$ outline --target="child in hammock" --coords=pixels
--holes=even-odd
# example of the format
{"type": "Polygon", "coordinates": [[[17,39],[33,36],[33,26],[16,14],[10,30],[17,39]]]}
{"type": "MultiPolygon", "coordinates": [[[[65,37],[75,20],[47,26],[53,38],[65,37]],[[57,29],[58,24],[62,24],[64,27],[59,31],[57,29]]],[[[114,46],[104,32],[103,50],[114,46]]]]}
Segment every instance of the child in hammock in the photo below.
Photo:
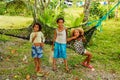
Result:
{"type": "Polygon", "coordinates": [[[84,31],[82,28],[79,28],[72,30],[71,34],[72,32],[72,37],[67,39],[67,41],[75,40],[74,41],[74,45],[75,51],[79,54],[87,56],[86,58],[82,63],[82,65],[91,69],[94,70],[93,66],[90,65],[90,61],[92,57],[92,55],[89,51],[84,48],[83,42],[85,42],[84,31]]]}
{"type": "Polygon", "coordinates": [[[42,46],[43,47],[45,40],[43,33],[41,31],[41,25],[39,23],[35,23],[33,26],[33,31],[30,35],[30,42],[32,42],[32,57],[34,58],[35,68],[36,71],[38,76],[42,76],[44,74],[42,74],[40,66],[41,64],[41,63],[40,59],[43,55],[42,51],[43,52],[42,46]]]}
{"type": "Polygon", "coordinates": [[[54,49],[53,63],[53,70],[55,71],[57,69],[56,66],[56,59],[61,58],[64,60],[65,67],[66,71],[69,71],[66,58],[67,58],[66,51],[66,46],[67,38],[66,40],[67,36],[66,29],[64,26],[64,19],[62,18],[58,18],[57,21],[58,27],[54,32],[54,38],[52,48],[53,51],[54,49]]]}

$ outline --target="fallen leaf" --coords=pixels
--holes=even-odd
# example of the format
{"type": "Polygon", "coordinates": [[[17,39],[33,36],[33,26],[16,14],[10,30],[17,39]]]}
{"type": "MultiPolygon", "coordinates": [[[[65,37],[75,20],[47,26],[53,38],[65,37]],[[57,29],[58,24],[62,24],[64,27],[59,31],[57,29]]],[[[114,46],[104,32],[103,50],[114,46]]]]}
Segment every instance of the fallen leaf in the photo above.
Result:
{"type": "Polygon", "coordinates": [[[75,80],[78,80],[78,77],[76,77],[75,80]]]}
{"type": "Polygon", "coordinates": [[[15,75],[14,78],[18,78],[18,75],[15,75]]]}
{"type": "Polygon", "coordinates": [[[6,59],[6,61],[9,61],[10,60],[8,56],[6,59]]]}
{"type": "Polygon", "coordinates": [[[49,74],[48,70],[47,73],[46,71],[44,75],[46,76],[50,75],[49,74]]]}
{"type": "Polygon", "coordinates": [[[25,64],[29,63],[28,62],[28,59],[26,55],[24,55],[23,59],[22,59],[25,64]]]}
{"type": "Polygon", "coordinates": [[[26,80],[30,80],[30,75],[28,73],[26,76],[26,80]]]}
{"type": "Polygon", "coordinates": [[[16,50],[11,50],[11,53],[14,54],[16,53],[16,50]]]}

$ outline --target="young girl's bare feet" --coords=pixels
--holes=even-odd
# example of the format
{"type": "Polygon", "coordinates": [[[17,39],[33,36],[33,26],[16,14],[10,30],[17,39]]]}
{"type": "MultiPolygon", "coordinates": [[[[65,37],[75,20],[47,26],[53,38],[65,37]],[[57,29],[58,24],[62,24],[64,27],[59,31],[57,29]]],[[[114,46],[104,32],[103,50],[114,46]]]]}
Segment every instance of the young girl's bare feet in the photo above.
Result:
{"type": "Polygon", "coordinates": [[[87,62],[82,62],[81,64],[82,66],[87,67],[87,62]]]}
{"type": "Polygon", "coordinates": [[[54,66],[52,70],[55,71],[57,70],[56,66],[54,66]]]}

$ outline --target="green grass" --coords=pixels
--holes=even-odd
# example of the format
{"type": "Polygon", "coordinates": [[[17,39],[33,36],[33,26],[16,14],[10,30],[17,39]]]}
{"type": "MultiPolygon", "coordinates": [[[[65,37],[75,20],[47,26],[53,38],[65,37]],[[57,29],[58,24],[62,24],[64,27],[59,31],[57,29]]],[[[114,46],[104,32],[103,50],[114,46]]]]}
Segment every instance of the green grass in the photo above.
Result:
{"type": "MultiPolygon", "coordinates": [[[[65,14],[65,18],[64,16],[65,20],[65,23],[66,27],[74,27],[75,26],[74,23],[76,22],[76,18],[81,18],[82,20],[83,16],[83,8],[68,8],[64,10],[65,14]]],[[[80,20],[79,23],[81,23],[80,20]]]]}
{"type": "MultiPolygon", "coordinates": [[[[108,20],[110,21],[105,21],[103,24],[103,30],[102,32],[96,31],[96,33],[94,34],[92,39],[88,47],[87,48],[93,55],[93,57],[91,63],[95,68],[98,71],[104,70],[106,72],[110,73],[114,73],[120,75],[120,67],[119,69],[120,63],[120,48],[119,50],[120,44],[119,45],[120,39],[120,22],[118,21],[114,22],[114,20],[108,20]]],[[[10,60],[8,61],[6,65],[4,63],[0,63],[1,64],[4,66],[8,66],[9,67],[14,69],[7,69],[3,67],[3,68],[0,73],[2,75],[11,75],[11,79],[16,80],[18,80],[25,79],[25,78],[27,74],[35,76],[34,65],[33,60],[31,57],[31,47],[30,49],[31,44],[27,41],[20,41],[15,38],[2,35],[2,37],[0,37],[0,40],[11,42],[16,42],[17,44],[16,46],[6,47],[6,50],[9,51],[7,54],[2,53],[7,56],[4,57],[10,56],[10,60]],[[24,64],[22,61],[24,55],[27,55],[29,64],[24,64]],[[11,53],[11,50],[16,50],[16,53],[14,54],[11,53]],[[20,62],[19,64],[17,63],[20,62]]],[[[77,55],[73,50],[69,49],[67,49],[68,57],[68,63],[70,68],[72,69],[71,74],[79,78],[85,79],[87,80],[91,80],[91,79],[85,76],[85,72],[83,72],[87,69],[81,66],[80,66],[77,68],[76,69],[75,64],[78,64],[83,61],[85,57],[81,56],[82,55],[77,55]]],[[[51,64],[49,62],[49,57],[51,49],[51,45],[47,45],[47,43],[44,48],[44,56],[42,59],[42,64],[47,66],[50,67],[51,67],[51,64]]],[[[64,71],[63,68],[64,67],[63,64],[59,64],[61,70],[64,71]]],[[[96,79],[101,80],[101,77],[99,76],[96,77],[98,78],[96,79]]],[[[4,61],[6,61],[5,59],[4,61]]]]}
{"type": "Polygon", "coordinates": [[[28,27],[32,22],[34,20],[31,18],[18,16],[8,16],[10,17],[6,16],[0,16],[0,30],[1,28],[4,29],[16,29],[28,27]]]}
{"type": "MultiPolygon", "coordinates": [[[[94,57],[93,59],[96,63],[100,63],[102,65],[106,65],[106,67],[105,68],[109,70],[115,70],[116,72],[120,71],[119,65],[120,67],[120,60],[119,62],[120,56],[120,48],[119,50],[120,44],[119,45],[120,39],[120,34],[119,36],[120,32],[120,26],[119,28],[120,24],[120,22],[119,21],[109,20],[110,21],[105,21],[103,25],[103,30],[104,31],[100,32],[97,31],[92,40],[92,43],[89,47],[90,49],[93,53],[94,57]]],[[[98,67],[99,69],[99,66],[98,67]]]]}
{"type": "Polygon", "coordinates": [[[79,14],[82,13],[83,13],[83,8],[67,8],[63,11],[65,11],[66,16],[69,16],[69,14],[74,15],[74,17],[79,17],[79,14]]]}

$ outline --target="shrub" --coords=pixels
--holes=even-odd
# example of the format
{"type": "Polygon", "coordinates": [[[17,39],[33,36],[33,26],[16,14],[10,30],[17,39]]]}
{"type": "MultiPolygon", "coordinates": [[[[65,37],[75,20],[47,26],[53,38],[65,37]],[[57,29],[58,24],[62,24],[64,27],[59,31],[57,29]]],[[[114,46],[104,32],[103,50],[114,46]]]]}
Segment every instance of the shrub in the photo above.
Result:
{"type": "Polygon", "coordinates": [[[0,15],[6,14],[5,13],[6,9],[4,3],[2,1],[0,4],[0,15]]]}
{"type": "MultiPolygon", "coordinates": [[[[95,1],[91,4],[91,8],[90,8],[90,16],[96,19],[96,18],[102,18],[105,14],[108,13],[108,11],[114,6],[108,5],[107,7],[106,5],[100,5],[101,4],[95,1]],[[109,8],[108,7],[109,7],[109,8]],[[107,9],[108,8],[108,9],[107,9]]],[[[115,12],[113,11],[108,15],[109,18],[114,18],[115,15],[115,12]]]]}

